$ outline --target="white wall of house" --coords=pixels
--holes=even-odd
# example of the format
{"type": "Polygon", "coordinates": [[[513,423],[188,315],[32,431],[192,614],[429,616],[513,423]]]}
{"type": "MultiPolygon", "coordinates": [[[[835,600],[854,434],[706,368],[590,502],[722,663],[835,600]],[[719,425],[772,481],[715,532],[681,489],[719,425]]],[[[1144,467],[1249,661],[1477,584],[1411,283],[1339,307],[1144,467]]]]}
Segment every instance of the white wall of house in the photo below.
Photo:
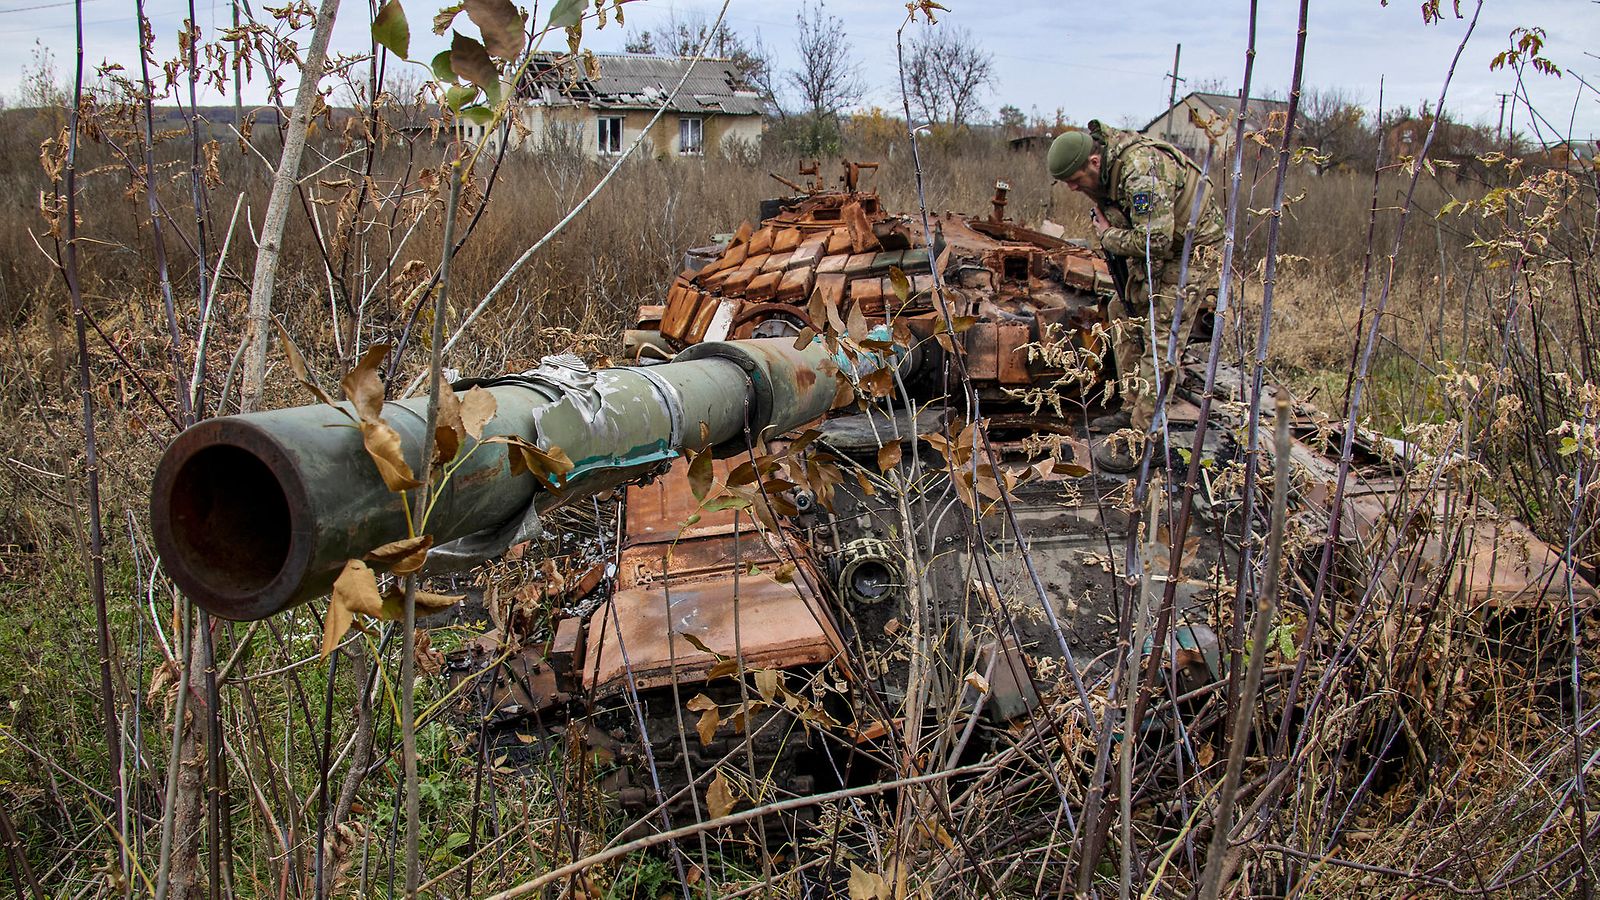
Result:
{"type": "MultiPolygon", "coordinates": [[[[646,128],[654,116],[653,110],[598,110],[584,106],[552,107],[531,104],[523,107],[519,114],[528,134],[516,144],[534,148],[550,143],[575,145],[586,157],[599,158],[627,150],[646,128]]],[[[765,128],[763,117],[757,115],[741,116],[666,113],[650,130],[640,151],[647,156],[701,158],[708,154],[715,155],[730,141],[758,142],[765,128]],[[699,139],[698,150],[692,141],[696,135],[699,139]]]]}
{"type": "MultiPolygon", "coordinates": [[[[1193,123],[1191,110],[1203,121],[1210,121],[1219,118],[1219,114],[1204,103],[1190,95],[1181,100],[1168,114],[1148,129],[1144,134],[1171,143],[1197,158],[1204,154],[1208,139],[1204,130],[1193,123]]],[[[1217,150],[1221,154],[1231,143],[1233,131],[1230,127],[1218,141],[1217,150]]]]}

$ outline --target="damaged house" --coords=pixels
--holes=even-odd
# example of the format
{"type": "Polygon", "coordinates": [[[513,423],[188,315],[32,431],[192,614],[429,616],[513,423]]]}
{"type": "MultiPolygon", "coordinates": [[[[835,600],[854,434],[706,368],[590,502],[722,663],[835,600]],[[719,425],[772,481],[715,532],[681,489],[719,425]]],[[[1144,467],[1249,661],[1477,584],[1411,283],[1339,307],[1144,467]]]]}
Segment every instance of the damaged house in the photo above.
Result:
{"type": "Polygon", "coordinates": [[[586,71],[583,61],[556,54],[538,54],[518,88],[523,141],[534,146],[553,144],[577,147],[593,158],[623,153],[648,126],[642,151],[657,158],[700,157],[758,143],[764,130],[767,101],[749,85],[736,64],[727,59],[702,59],[626,54],[594,54],[599,72],[586,71]],[[652,128],[650,121],[665,104],[665,110],[652,128]]]}
{"type": "MultiPolygon", "coordinates": [[[[1234,135],[1233,123],[1237,114],[1239,101],[1236,95],[1195,91],[1176,101],[1169,109],[1147,123],[1139,132],[1172,144],[1196,160],[1203,157],[1207,148],[1207,125],[1220,134],[1215,151],[1221,159],[1231,148],[1234,135]]],[[[1277,129],[1280,133],[1287,114],[1288,104],[1283,101],[1252,97],[1246,107],[1246,133],[1258,133],[1277,129]]]]}

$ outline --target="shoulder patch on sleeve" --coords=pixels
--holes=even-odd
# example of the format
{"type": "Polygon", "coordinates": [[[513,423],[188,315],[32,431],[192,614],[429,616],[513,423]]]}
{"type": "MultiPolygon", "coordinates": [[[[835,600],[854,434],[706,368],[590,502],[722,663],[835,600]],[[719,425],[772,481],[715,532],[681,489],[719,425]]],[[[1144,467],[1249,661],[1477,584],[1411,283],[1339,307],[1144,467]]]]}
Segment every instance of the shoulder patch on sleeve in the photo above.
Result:
{"type": "Polygon", "coordinates": [[[1135,215],[1145,215],[1150,212],[1152,205],[1152,193],[1148,191],[1141,191],[1133,194],[1130,199],[1132,211],[1135,215]]]}

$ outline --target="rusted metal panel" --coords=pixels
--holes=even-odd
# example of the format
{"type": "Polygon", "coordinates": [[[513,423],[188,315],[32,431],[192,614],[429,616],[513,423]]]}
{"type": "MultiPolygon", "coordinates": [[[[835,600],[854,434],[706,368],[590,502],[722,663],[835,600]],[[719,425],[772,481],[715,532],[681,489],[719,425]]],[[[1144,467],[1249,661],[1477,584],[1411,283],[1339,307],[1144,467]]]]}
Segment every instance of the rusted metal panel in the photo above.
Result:
{"type": "Polygon", "coordinates": [[[852,303],[857,305],[866,316],[881,316],[884,312],[886,284],[885,278],[858,278],[850,282],[849,287],[852,303]]]}
{"type": "Polygon", "coordinates": [[[785,228],[777,232],[774,238],[773,252],[782,252],[791,251],[800,244],[801,232],[798,228],[785,228]]]}
{"type": "Polygon", "coordinates": [[[587,686],[604,695],[622,690],[630,684],[642,689],[707,677],[718,658],[697,648],[684,637],[690,635],[718,655],[741,659],[750,668],[779,667],[826,663],[842,653],[843,645],[800,580],[784,585],[765,575],[729,575],[692,583],[661,585],[618,591],[593,619],[589,628],[587,686]]]}
{"type": "Polygon", "coordinates": [[[843,272],[846,263],[849,258],[846,254],[831,254],[822,258],[818,263],[816,272],[819,276],[825,274],[839,274],[843,272]]]}
{"type": "Polygon", "coordinates": [[[637,545],[624,549],[619,558],[619,588],[645,586],[669,580],[673,583],[697,581],[728,574],[733,568],[762,567],[778,562],[773,546],[788,547],[787,543],[777,538],[771,545],[755,530],[748,516],[741,516],[736,527],[733,521],[724,522],[719,532],[715,527],[684,529],[685,536],[675,542],[637,545]]]}
{"type": "Polygon", "coordinates": [[[1437,582],[1439,566],[1453,566],[1442,590],[1447,596],[1459,593],[1477,603],[1500,607],[1529,606],[1566,597],[1570,578],[1574,595],[1586,605],[1596,601],[1596,589],[1562,560],[1560,552],[1537,537],[1523,523],[1503,517],[1482,501],[1476,509],[1462,510],[1460,497],[1447,497],[1437,491],[1430,500],[1416,494],[1384,491],[1345,497],[1343,531],[1367,547],[1393,540],[1396,521],[1421,500],[1431,514],[1423,513],[1428,532],[1415,545],[1403,550],[1397,560],[1403,568],[1382,573],[1392,588],[1421,593],[1441,590],[1437,582]]]}
{"type": "Polygon", "coordinates": [[[870,253],[855,253],[848,258],[843,269],[845,274],[853,277],[863,274],[872,269],[873,261],[876,254],[870,253]]]}
{"type": "Polygon", "coordinates": [[[696,312],[687,330],[685,339],[690,342],[696,342],[705,339],[707,332],[719,306],[720,299],[708,293],[700,293],[698,297],[696,312]]]}
{"type": "Polygon", "coordinates": [[[997,329],[996,363],[998,371],[998,379],[1001,384],[1017,386],[1029,384],[1032,379],[1027,367],[1027,354],[1024,346],[1030,341],[1030,328],[1026,325],[1002,324],[997,329]]]}
{"type": "Polygon", "coordinates": [[[776,229],[770,226],[765,226],[758,230],[750,239],[748,252],[750,257],[766,254],[771,251],[776,229]]]}
{"type": "Polygon", "coordinates": [[[774,252],[767,257],[761,268],[762,274],[773,272],[780,272],[786,268],[793,253],[785,251],[786,252],[774,252]]]}
{"type": "Polygon", "coordinates": [[[759,273],[759,267],[755,265],[753,261],[747,261],[745,265],[727,274],[723,279],[720,286],[723,293],[730,295],[739,295],[745,292],[749,284],[759,273]]]}
{"type": "Polygon", "coordinates": [[[841,273],[831,273],[829,274],[819,274],[816,279],[815,289],[821,293],[825,304],[830,302],[836,305],[841,305],[843,301],[847,283],[847,277],[841,273]]]}
{"type": "Polygon", "coordinates": [[[805,268],[809,269],[816,266],[822,254],[822,246],[817,243],[809,243],[801,246],[790,254],[787,265],[789,269],[805,268]]]}
{"type": "MultiPolygon", "coordinates": [[[[694,496],[687,476],[688,462],[682,458],[675,460],[667,473],[649,483],[629,486],[625,493],[626,515],[625,539],[629,545],[667,543],[683,539],[731,532],[735,513],[731,510],[699,510],[700,502],[694,496]],[[698,511],[701,518],[691,526],[685,527],[684,523],[698,511]]],[[[728,460],[714,460],[712,466],[714,480],[725,481],[731,465],[728,460]]]]}
{"type": "Polygon", "coordinates": [[[682,340],[693,317],[698,300],[698,292],[686,282],[678,281],[669,291],[665,314],[662,319],[661,327],[662,333],[674,339],[682,340]]]}
{"type": "Polygon", "coordinates": [[[489,708],[492,716],[517,718],[548,709],[569,699],[570,692],[560,688],[554,667],[534,650],[523,650],[505,659],[497,676],[492,678],[486,673],[452,673],[452,681],[458,683],[463,677],[475,677],[485,686],[492,681],[495,687],[489,708]]]}
{"type": "Polygon", "coordinates": [[[586,646],[585,630],[581,621],[575,618],[563,618],[557,625],[551,643],[549,654],[550,668],[554,671],[556,688],[569,692],[578,690],[580,686],[577,675],[582,671],[586,646]]]}
{"type": "Polygon", "coordinates": [[[998,327],[990,322],[977,322],[966,331],[966,347],[967,351],[966,370],[973,379],[994,380],[999,376],[998,341],[998,327]]]}
{"type": "Polygon", "coordinates": [[[781,279],[781,272],[775,271],[771,272],[763,272],[750,281],[749,285],[745,289],[745,296],[751,301],[768,301],[775,297],[777,287],[781,279]]]}
{"type": "Polygon", "coordinates": [[[790,302],[803,301],[809,296],[812,284],[813,272],[808,266],[803,268],[792,268],[785,272],[777,288],[776,299],[780,302],[790,302]]]}

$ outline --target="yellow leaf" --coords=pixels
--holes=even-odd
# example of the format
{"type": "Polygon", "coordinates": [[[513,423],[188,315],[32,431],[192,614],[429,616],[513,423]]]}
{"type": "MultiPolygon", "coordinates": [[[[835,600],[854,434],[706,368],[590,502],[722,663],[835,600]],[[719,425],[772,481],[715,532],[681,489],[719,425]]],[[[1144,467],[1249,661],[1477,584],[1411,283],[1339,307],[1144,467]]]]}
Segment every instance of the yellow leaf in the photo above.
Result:
{"type": "Polygon", "coordinates": [[[880,875],[868,872],[852,862],[848,888],[850,900],[887,900],[890,895],[890,889],[886,880],[880,875]]]}
{"type": "Polygon", "coordinates": [[[368,561],[387,566],[389,571],[398,575],[410,574],[420,569],[426,560],[427,552],[433,541],[431,534],[404,539],[383,545],[369,552],[364,558],[368,561]]]}
{"type": "Polygon", "coordinates": [[[465,393],[461,401],[461,417],[464,430],[475,439],[481,439],[484,428],[497,412],[497,402],[493,394],[483,388],[475,386],[465,393]]]}
{"type": "Polygon", "coordinates": [[[717,704],[703,693],[701,693],[690,699],[685,705],[688,710],[700,712],[716,708],[717,704]]]}
{"type": "Polygon", "coordinates": [[[360,425],[364,446],[377,467],[380,475],[390,491],[397,492],[417,488],[422,484],[415,477],[411,468],[404,458],[399,434],[390,426],[380,419],[368,420],[364,418],[360,425]]]}
{"type": "Polygon", "coordinates": [[[464,601],[466,595],[445,595],[419,590],[415,594],[415,599],[419,614],[429,614],[449,608],[464,601]]]}
{"type": "Polygon", "coordinates": [[[775,701],[782,686],[782,671],[771,669],[763,669],[755,671],[755,680],[758,691],[764,699],[770,702],[775,701]]]}
{"type": "Polygon", "coordinates": [[[701,714],[696,726],[702,745],[707,746],[714,740],[716,731],[720,723],[720,714],[717,707],[713,706],[701,714]]]}
{"type": "Polygon", "coordinates": [[[712,818],[722,818],[730,813],[736,801],[730,785],[720,768],[707,790],[706,797],[707,808],[712,818]]]}
{"type": "Polygon", "coordinates": [[[889,270],[889,276],[893,293],[902,304],[908,300],[910,289],[910,280],[902,269],[892,265],[889,270]]]}
{"type": "Polygon", "coordinates": [[[375,576],[370,568],[360,560],[349,560],[335,582],[324,622],[324,634],[321,653],[323,657],[328,656],[338,645],[353,623],[354,613],[358,612],[377,617],[382,611],[383,602],[378,592],[375,576]]]}
{"type": "Polygon", "coordinates": [[[692,454],[688,468],[688,479],[691,491],[696,500],[703,501],[709,492],[713,475],[712,463],[713,459],[709,448],[696,453],[692,454]]]}
{"type": "MultiPolygon", "coordinates": [[[[465,599],[465,595],[442,595],[417,589],[415,593],[416,615],[420,617],[435,613],[456,605],[465,599]]],[[[400,621],[404,620],[405,602],[404,591],[397,588],[390,591],[383,596],[380,618],[390,621],[400,621]]]]}
{"type": "Polygon", "coordinates": [[[776,582],[787,584],[792,582],[797,571],[797,566],[791,562],[785,562],[778,567],[773,573],[772,577],[776,582]]]}
{"type": "Polygon", "coordinates": [[[964,679],[966,683],[982,694],[988,694],[990,690],[990,685],[987,679],[981,674],[973,670],[967,674],[964,679]]]}

